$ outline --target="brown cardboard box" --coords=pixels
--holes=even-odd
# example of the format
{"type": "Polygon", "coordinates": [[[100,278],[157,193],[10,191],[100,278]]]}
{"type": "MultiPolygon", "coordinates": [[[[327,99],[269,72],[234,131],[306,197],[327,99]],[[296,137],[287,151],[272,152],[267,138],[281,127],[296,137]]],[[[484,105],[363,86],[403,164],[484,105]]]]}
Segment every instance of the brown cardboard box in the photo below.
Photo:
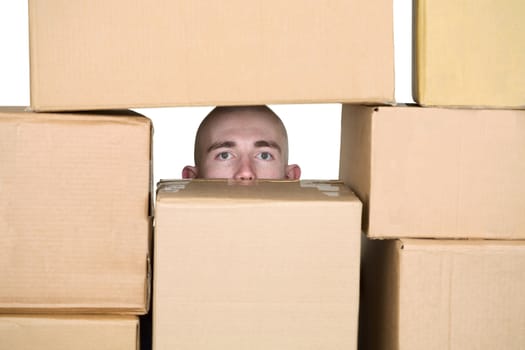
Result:
{"type": "Polygon", "coordinates": [[[149,206],[151,188],[150,166],[151,122],[146,118],[130,112],[67,114],[39,114],[23,112],[23,108],[0,108],[0,252],[0,312],[18,313],[63,312],[95,312],[144,313],[147,308],[149,282],[148,269],[150,232],[149,206]]]}
{"type": "Polygon", "coordinates": [[[363,262],[360,319],[360,349],[423,349],[525,349],[525,241],[465,240],[446,240],[404,239],[400,240],[366,240],[363,262]]]}
{"type": "Polygon", "coordinates": [[[364,204],[364,227],[369,237],[376,238],[400,237],[525,239],[525,111],[505,110],[471,110],[405,107],[354,107],[346,104],[343,108],[340,176],[358,195],[364,204]]]}
{"type": "Polygon", "coordinates": [[[155,243],[153,327],[153,349],[355,349],[357,345],[357,328],[359,287],[361,203],[350,190],[339,182],[287,181],[263,181],[248,185],[233,182],[192,180],[162,183],[157,192],[155,243]]]}
{"type": "Polygon", "coordinates": [[[138,331],[139,323],[137,317],[133,316],[46,316],[0,315],[0,349],[13,350],[44,349],[65,350],[138,350],[138,331]]]}
{"type": "Polygon", "coordinates": [[[29,0],[30,40],[31,108],[39,111],[199,105],[226,105],[328,102],[352,102],[389,103],[394,100],[393,26],[393,0],[338,0],[327,2],[293,0],[241,1],[164,1],[160,2],[116,0],[95,0],[84,2],[53,0],[29,0]]]}
{"type": "Polygon", "coordinates": [[[525,4],[524,0],[488,1],[454,0],[415,0],[415,46],[414,99],[421,104],[429,106],[468,106],[498,108],[525,108],[525,42],[524,38],[525,26],[524,16],[525,4]]]}

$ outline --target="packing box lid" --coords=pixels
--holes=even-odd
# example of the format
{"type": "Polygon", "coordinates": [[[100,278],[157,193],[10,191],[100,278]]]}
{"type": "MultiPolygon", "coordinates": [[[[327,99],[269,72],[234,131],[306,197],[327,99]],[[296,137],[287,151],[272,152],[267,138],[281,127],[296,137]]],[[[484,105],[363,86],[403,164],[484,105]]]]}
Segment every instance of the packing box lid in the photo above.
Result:
{"type": "Polygon", "coordinates": [[[0,278],[0,312],[99,312],[142,313],[147,310],[149,283],[148,269],[151,222],[150,217],[151,168],[151,122],[142,116],[129,112],[58,114],[39,114],[24,112],[22,108],[0,108],[0,209],[0,278]]]}
{"type": "Polygon", "coordinates": [[[292,0],[242,1],[168,1],[153,3],[147,1],[97,0],[86,3],[56,0],[30,0],[29,5],[31,105],[37,111],[204,105],[235,105],[324,102],[350,102],[391,103],[394,99],[393,10],[392,0],[340,0],[324,2],[292,0]]]}
{"type": "Polygon", "coordinates": [[[399,240],[366,240],[363,262],[361,317],[360,325],[362,332],[361,344],[364,348],[387,349],[520,349],[525,345],[525,317],[523,313],[525,306],[525,241],[403,239],[399,240]]]}
{"type": "Polygon", "coordinates": [[[139,322],[137,317],[131,316],[70,316],[44,315],[40,316],[18,315],[0,315],[0,336],[2,349],[19,350],[49,348],[60,350],[81,350],[96,349],[119,350],[138,350],[139,332],[139,322]]]}
{"type": "Polygon", "coordinates": [[[210,179],[193,179],[189,180],[161,180],[157,187],[157,198],[165,203],[182,202],[183,206],[208,202],[219,206],[226,201],[234,201],[238,203],[249,202],[275,202],[279,201],[290,202],[310,202],[314,201],[331,203],[340,201],[353,203],[359,206],[360,202],[350,189],[339,180],[257,180],[253,181],[210,179]]]}
{"type": "Polygon", "coordinates": [[[525,111],[513,110],[478,110],[408,107],[404,106],[371,108],[346,105],[343,108],[340,177],[357,193],[364,203],[364,227],[369,237],[380,238],[417,237],[440,238],[525,239],[525,127],[525,111]]]}
{"type": "Polygon", "coordinates": [[[229,181],[192,180],[169,182],[161,185],[158,189],[156,215],[153,314],[153,342],[155,348],[253,348],[258,349],[281,348],[292,349],[317,348],[327,349],[356,348],[359,286],[361,204],[352,192],[340,182],[320,181],[261,181],[245,185],[241,182],[229,181]]]}

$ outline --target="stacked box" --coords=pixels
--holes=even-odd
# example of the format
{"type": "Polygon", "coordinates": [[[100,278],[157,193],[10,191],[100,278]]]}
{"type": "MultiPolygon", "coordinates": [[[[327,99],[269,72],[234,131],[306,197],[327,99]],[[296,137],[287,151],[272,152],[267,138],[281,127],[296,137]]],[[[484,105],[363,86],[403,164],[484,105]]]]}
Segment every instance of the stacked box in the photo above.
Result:
{"type": "Polygon", "coordinates": [[[60,350],[86,350],[90,349],[119,350],[139,349],[138,344],[138,320],[136,316],[67,316],[63,315],[41,316],[15,315],[0,315],[0,338],[2,342],[2,349],[18,350],[46,348],[60,350]]]}
{"type": "Polygon", "coordinates": [[[342,127],[340,176],[359,196],[364,202],[364,228],[370,238],[397,238],[401,237],[428,238],[525,239],[525,182],[525,111],[515,110],[489,110],[406,107],[369,107],[344,105],[343,110],[342,127]]]}
{"type": "MultiPolygon", "coordinates": [[[[22,319],[29,324],[26,330],[51,337],[63,325],[72,326],[72,332],[82,332],[82,324],[88,323],[93,326],[86,334],[105,329],[106,316],[87,320],[78,315],[93,314],[109,315],[116,314],[134,315],[128,318],[114,318],[112,325],[133,329],[128,344],[136,344],[137,315],[147,313],[149,301],[151,221],[150,217],[151,173],[151,122],[146,118],[130,111],[40,114],[26,112],[21,108],[2,107],[0,111],[0,227],[1,266],[9,267],[0,271],[0,314],[27,315],[22,319]],[[56,324],[54,316],[36,317],[35,314],[44,315],[72,314],[56,324]]],[[[23,336],[18,333],[8,339],[16,343],[23,336]]],[[[10,325],[10,317],[2,316],[2,323],[10,325]]]]}
{"type": "Polygon", "coordinates": [[[471,108],[525,108],[525,41],[523,35],[525,28],[523,17],[525,10],[525,3],[521,0],[508,0],[501,2],[482,0],[478,1],[466,0],[414,0],[415,17],[414,30],[414,99],[423,106],[451,106],[471,108]]]}
{"type": "Polygon", "coordinates": [[[428,108],[416,107],[370,107],[345,105],[343,109],[340,177],[362,198],[364,207],[363,228],[366,235],[364,242],[360,318],[360,347],[368,349],[466,349],[519,348],[525,345],[522,329],[525,325],[522,296],[525,291],[525,161],[525,111],[428,108]]]}
{"type": "Polygon", "coordinates": [[[361,203],[353,193],[340,182],[290,181],[261,181],[249,183],[214,180],[163,181],[158,188],[156,210],[153,316],[153,349],[179,348],[184,349],[273,349],[277,348],[296,349],[357,349],[359,288],[361,203]]]}
{"type": "Polygon", "coordinates": [[[523,313],[525,306],[525,240],[463,240],[392,239],[388,240],[368,240],[363,264],[362,293],[360,316],[360,348],[368,349],[522,349],[525,343],[525,317],[523,313]]]}
{"type": "Polygon", "coordinates": [[[331,102],[372,103],[392,103],[394,99],[393,20],[392,0],[338,0],[327,2],[292,0],[270,0],[257,2],[235,1],[167,1],[155,5],[147,1],[99,0],[84,3],[55,0],[29,0],[31,87],[31,108],[40,111],[206,105],[230,105],[331,102]]]}

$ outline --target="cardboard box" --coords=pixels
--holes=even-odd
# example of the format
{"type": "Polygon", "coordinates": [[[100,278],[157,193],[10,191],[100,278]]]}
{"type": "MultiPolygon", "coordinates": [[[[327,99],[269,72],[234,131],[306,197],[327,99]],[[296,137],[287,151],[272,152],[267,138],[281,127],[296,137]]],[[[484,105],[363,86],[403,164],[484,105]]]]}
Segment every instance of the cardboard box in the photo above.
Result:
{"type": "Polygon", "coordinates": [[[525,241],[463,240],[446,240],[405,239],[401,240],[366,240],[363,262],[360,320],[360,349],[403,349],[521,349],[525,347],[525,297],[525,241]]]}
{"type": "Polygon", "coordinates": [[[366,102],[378,104],[394,102],[393,0],[341,0],[317,2],[296,0],[238,1],[167,1],[152,3],[148,1],[96,0],[89,3],[57,0],[29,0],[31,108],[37,111],[204,105],[234,105],[325,102],[366,102]]]}
{"type": "Polygon", "coordinates": [[[93,349],[108,350],[138,350],[138,333],[139,323],[137,317],[131,316],[58,316],[0,315],[0,336],[2,349],[16,350],[39,349],[70,350],[89,350],[93,349]]]}
{"type": "Polygon", "coordinates": [[[525,30],[525,2],[521,0],[508,0],[503,2],[459,0],[415,0],[414,61],[414,99],[423,106],[467,106],[493,108],[525,108],[525,41],[523,37],[525,30]]]}
{"type": "Polygon", "coordinates": [[[345,105],[343,109],[340,167],[340,178],[356,192],[364,204],[364,228],[370,238],[395,238],[399,237],[517,239],[525,239],[525,137],[525,111],[505,110],[470,110],[406,107],[386,107],[370,108],[345,105]]]}
{"type": "Polygon", "coordinates": [[[149,283],[150,203],[151,122],[146,118],[131,112],[67,114],[39,114],[23,112],[23,108],[0,108],[0,252],[0,312],[18,313],[63,312],[93,312],[144,313],[147,309],[149,283]]]}
{"type": "Polygon", "coordinates": [[[361,203],[349,189],[340,182],[288,181],[263,181],[246,185],[237,182],[195,180],[164,183],[158,188],[156,214],[153,313],[153,349],[355,349],[357,345],[357,328],[359,287],[361,203]]]}

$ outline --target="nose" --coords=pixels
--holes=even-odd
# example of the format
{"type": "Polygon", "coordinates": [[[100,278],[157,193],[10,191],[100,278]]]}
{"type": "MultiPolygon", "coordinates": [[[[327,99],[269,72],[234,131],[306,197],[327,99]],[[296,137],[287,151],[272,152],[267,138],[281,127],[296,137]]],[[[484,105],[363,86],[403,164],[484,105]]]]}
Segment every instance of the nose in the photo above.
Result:
{"type": "Polygon", "coordinates": [[[254,180],[256,177],[255,173],[251,164],[249,160],[245,159],[243,159],[240,163],[239,167],[234,175],[234,179],[239,180],[254,180]]]}

